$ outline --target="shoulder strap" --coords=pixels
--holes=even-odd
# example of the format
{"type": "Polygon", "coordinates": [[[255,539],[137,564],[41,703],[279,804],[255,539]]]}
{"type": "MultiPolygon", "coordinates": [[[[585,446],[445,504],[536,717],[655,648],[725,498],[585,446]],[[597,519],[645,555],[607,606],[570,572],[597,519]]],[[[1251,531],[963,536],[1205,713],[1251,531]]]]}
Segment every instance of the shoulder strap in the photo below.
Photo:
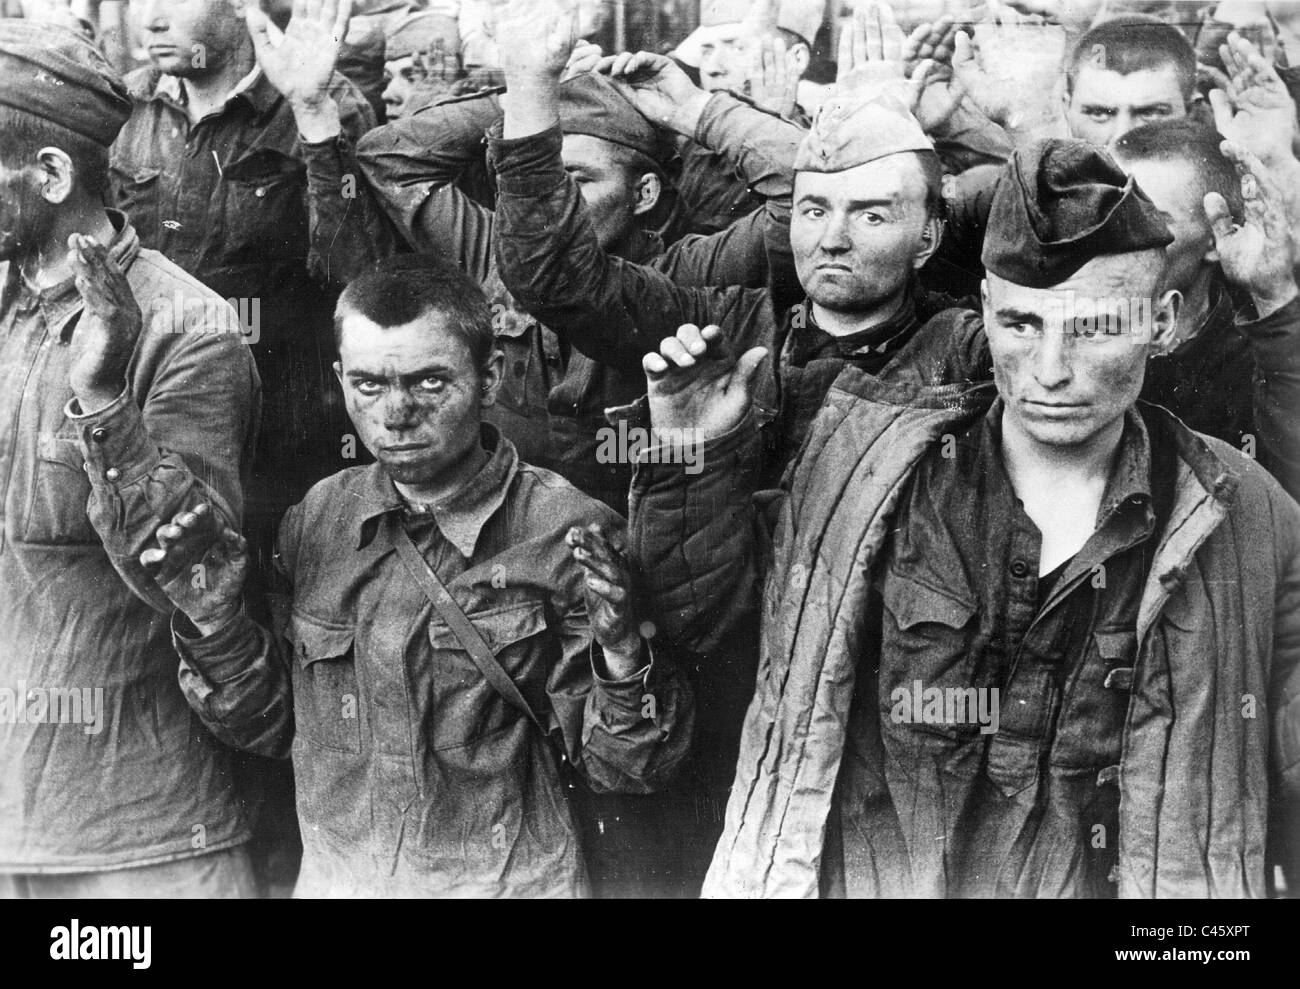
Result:
{"type": "Polygon", "coordinates": [[[395,544],[399,555],[409,571],[443,619],[449,626],[489,684],[510,703],[522,711],[545,735],[545,729],[509,675],[496,660],[490,647],[411,540],[400,520],[395,518],[395,544]]]}

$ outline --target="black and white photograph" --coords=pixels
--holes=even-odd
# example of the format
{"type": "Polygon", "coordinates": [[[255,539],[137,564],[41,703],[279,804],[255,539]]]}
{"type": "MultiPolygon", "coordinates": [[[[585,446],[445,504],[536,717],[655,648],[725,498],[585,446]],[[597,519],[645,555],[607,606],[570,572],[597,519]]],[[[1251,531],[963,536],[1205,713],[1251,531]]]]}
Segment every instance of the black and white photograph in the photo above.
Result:
{"type": "Polygon", "coordinates": [[[1110,923],[1092,949],[1105,971],[1162,959],[1215,967],[1285,954],[1285,904],[1300,888],[1300,0],[0,0],[0,900],[7,918],[43,917],[24,954],[137,969],[200,925],[307,923],[329,899],[351,917],[369,900],[616,900],[590,919],[632,933],[632,900],[843,899],[875,902],[879,938],[891,912],[940,917],[906,901],[983,899],[989,925],[1020,901],[1147,901],[1034,907],[1035,922],[1110,923]],[[111,921],[124,900],[177,933],[111,921]]]}

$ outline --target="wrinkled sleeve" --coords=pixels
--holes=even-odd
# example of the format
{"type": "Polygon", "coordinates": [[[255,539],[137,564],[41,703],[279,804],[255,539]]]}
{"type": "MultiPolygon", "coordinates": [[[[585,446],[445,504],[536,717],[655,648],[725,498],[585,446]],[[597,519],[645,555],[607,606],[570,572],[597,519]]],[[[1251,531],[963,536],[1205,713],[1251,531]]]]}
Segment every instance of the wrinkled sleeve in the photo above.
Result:
{"type": "Polygon", "coordinates": [[[730,94],[721,91],[709,99],[700,118],[695,138],[698,143],[723,155],[728,168],[765,204],[718,233],[708,235],[690,234],[673,244],[658,267],[681,285],[732,285],[759,287],[770,284],[775,291],[799,290],[789,239],[795,155],[806,132],[798,126],[730,94]]]}
{"type": "Polygon", "coordinates": [[[361,140],[358,153],[359,162],[383,210],[413,247],[421,252],[451,253],[473,279],[486,279],[492,257],[493,213],[462,190],[460,183],[469,172],[484,165],[484,133],[501,114],[496,96],[486,95],[472,99],[447,102],[428,107],[407,118],[373,130],[361,140]]]}
{"type": "Polygon", "coordinates": [[[671,642],[694,653],[712,654],[740,636],[751,634],[759,625],[761,596],[777,492],[756,492],[756,469],[761,460],[757,419],[752,413],[732,431],[705,443],[696,461],[698,472],[684,458],[664,454],[661,448],[643,450],[636,465],[629,500],[629,543],[646,576],[646,591],[653,614],[671,642]]]}
{"type": "Polygon", "coordinates": [[[323,285],[341,288],[375,262],[392,254],[395,247],[392,231],[363,176],[355,150],[363,135],[374,126],[373,110],[350,85],[332,94],[338,102],[342,128],[336,138],[320,143],[299,142],[299,152],[306,164],[307,176],[306,202],[310,226],[310,245],[307,262],[310,274],[323,285]]]}
{"type": "Polygon", "coordinates": [[[561,133],[558,126],[540,134],[516,139],[490,138],[491,153],[498,180],[496,253],[499,271],[505,286],[524,309],[592,360],[638,374],[641,358],[684,323],[719,324],[732,339],[742,340],[772,326],[769,292],[754,289],[685,287],[653,268],[612,257],[600,248],[576,183],[566,174],[561,157],[561,133]]]}
{"type": "Polygon", "coordinates": [[[670,784],[689,753],[694,727],[694,700],[690,685],[665,648],[643,642],[645,665],[628,677],[610,680],[600,674],[605,668],[599,644],[595,642],[581,590],[582,577],[575,573],[575,595],[561,616],[558,632],[563,656],[548,678],[547,693],[563,739],[566,756],[597,792],[650,793],[670,784]]]}
{"type": "Polygon", "coordinates": [[[74,398],[64,412],[76,427],[92,490],[86,512],[116,570],[135,595],[162,613],[170,613],[173,606],[139,562],[139,554],[153,543],[157,529],[180,512],[206,502],[236,530],[241,526],[243,503],[241,472],[249,466],[259,412],[260,386],[248,348],[228,333],[176,333],[158,358],[152,347],[148,377],[141,367],[141,348],[137,348],[127,390],[107,407],[84,416],[74,398]]]}
{"type": "Polygon", "coordinates": [[[1300,298],[1296,299],[1263,319],[1238,321],[1238,327],[1252,343],[1256,361],[1254,415],[1258,438],[1258,456],[1261,463],[1273,474],[1292,497],[1300,500],[1300,298]]]}
{"type": "MultiPolygon", "coordinates": [[[[274,630],[268,630],[243,613],[212,635],[202,636],[179,610],[172,618],[172,641],[180,659],[179,682],[187,702],[211,732],[225,744],[266,757],[279,758],[288,756],[295,729],[290,666],[293,652],[277,617],[274,630]]],[[[275,606],[292,598],[290,576],[298,529],[296,511],[291,508],[282,526],[272,583],[274,599],[271,610],[278,616],[288,614],[289,608],[275,606]]]]}

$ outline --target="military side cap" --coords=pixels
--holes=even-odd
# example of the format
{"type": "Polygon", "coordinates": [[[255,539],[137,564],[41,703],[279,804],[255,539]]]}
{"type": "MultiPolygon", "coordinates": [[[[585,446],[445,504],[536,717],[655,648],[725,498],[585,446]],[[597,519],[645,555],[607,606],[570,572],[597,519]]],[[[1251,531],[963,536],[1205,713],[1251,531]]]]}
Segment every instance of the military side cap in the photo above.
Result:
{"type": "Polygon", "coordinates": [[[869,100],[853,93],[835,92],[819,110],[812,127],[796,152],[794,170],[826,173],[843,171],[893,154],[908,152],[934,152],[934,147],[916,119],[901,102],[886,94],[869,100]]]}
{"type": "Polygon", "coordinates": [[[1174,239],[1158,209],[1102,149],[1082,140],[1052,138],[1017,150],[1005,167],[994,190],[982,252],[982,262],[987,270],[1015,284],[1033,288],[1047,288],[1061,283],[1095,257],[1166,247],[1174,239]]]}
{"type": "Polygon", "coordinates": [[[421,11],[402,19],[386,35],[384,61],[392,61],[419,53],[433,51],[439,48],[446,53],[458,53],[460,46],[457,20],[435,13],[421,11]]]}
{"type": "Polygon", "coordinates": [[[752,0],[704,0],[700,7],[700,15],[699,26],[708,27],[743,21],[749,16],[754,5],[752,0]]]}
{"type": "Polygon", "coordinates": [[[563,132],[567,134],[585,134],[635,149],[661,165],[666,165],[676,153],[673,143],[630,103],[606,77],[593,73],[582,73],[560,83],[559,113],[563,132]]]}
{"type": "Polygon", "coordinates": [[[811,46],[815,40],[824,20],[827,5],[825,0],[782,0],[778,8],[777,26],[801,37],[811,46]]]}
{"type": "Polygon", "coordinates": [[[132,113],[132,104],[122,80],[92,43],[69,29],[51,24],[19,19],[0,19],[0,104],[56,124],[108,148],[132,113]]]}

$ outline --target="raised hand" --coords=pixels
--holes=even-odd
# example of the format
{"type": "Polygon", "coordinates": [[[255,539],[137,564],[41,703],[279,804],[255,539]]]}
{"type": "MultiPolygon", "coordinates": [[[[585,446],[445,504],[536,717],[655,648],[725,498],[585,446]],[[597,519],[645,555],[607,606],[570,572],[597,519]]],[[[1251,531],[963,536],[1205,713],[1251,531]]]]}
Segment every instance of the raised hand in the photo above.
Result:
{"type": "Polygon", "coordinates": [[[693,84],[684,71],[670,57],[644,52],[623,53],[601,59],[594,71],[607,75],[639,112],[654,124],[688,137],[694,136],[696,124],[709,95],[693,84]]]}
{"type": "Polygon", "coordinates": [[[1025,17],[1011,7],[989,3],[989,14],[975,29],[974,39],[965,31],[958,31],[954,39],[953,70],[957,82],[979,110],[996,123],[1015,129],[1025,119],[1056,116],[1057,90],[1062,78],[1066,40],[1064,31],[1060,26],[1025,17]]]}
{"type": "Polygon", "coordinates": [[[582,74],[593,72],[603,56],[603,52],[600,46],[582,40],[578,42],[571,52],[562,75],[562,80],[566,80],[582,74]]]}
{"type": "Polygon", "coordinates": [[[913,111],[926,133],[932,133],[948,122],[960,106],[964,95],[960,84],[955,80],[952,68],[952,59],[955,47],[956,26],[952,15],[943,15],[932,24],[923,22],[909,34],[903,48],[903,60],[908,73],[914,75],[927,60],[932,63],[932,68],[921,76],[924,82],[918,105],[913,111]]]}
{"type": "Polygon", "coordinates": [[[601,646],[610,676],[617,679],[632,674],[641,664],[641,638],[634,592],[635,580],[634,567],[627,555],[627,543],[622,533],[606,531],[602,525],[594,523],[583,528],[575,527],[568,529],[566,539],[575,560],[585,571],[584,591],[589,619],[594,637],[601,646]]]}
{"type": "Polygon", "coordinates": [[[246,19],[258,62],[267,78],[293,107],[310,107],[320,104],[327,98],[328,88],[349,23],[353,0],[294,0],[290,21],[279,44],[273,45],[268,32],[268,18],[255,3],[246,6],[246,19]]]}
{"type": "Polygon", "coordinates": [[[73,233],[67,241],[76,285],[85,307],[72,337],[69,382],[84,415],[110,405],[126,389],[126,370],[142,328],[142,314],[125,274],[109,256],[106,248],[91,237],[73,233]]]}
{"type": "Polygon", "coordinates": [[[517,83],[541,80],[558,81],[563,75],[575,48],[580,42],[578,5],[572,0],[510,0],[497,8],[494,32],[500,51],[501,65],[509,85],[512,80],[517,83]]]}
{"type": "Polygon", "coordinates": [[[1244,146],[1270,168],[1292,156],[1292,146],[1296,133],[1296,106],[1275,68],[1251,42],[1232,31],[1220,49],[1221,58],[1228,71],[1227,88],[1210,90],[1209,97],[1217,130],[1226,138],[1244,146]]]}
{"type": "Polygon", "coordinates": [[[798,88],[803,73],[797,51],[788,50],[783,40],[766,33],[750,52],[749,85],[749,96],[758,107],[787,118],[793,115],[797,104],[798,88]]]}
{"type": "Polygon", "coordinates": [[[1239,225],[1234,222],[1224,197],[1215,191],[1207,193],[1202,204],[1210,222],[1223,271],[1228,280],[1250,292],[1260,318],[1277,310],[1297,294],[1294,270],[1296,257],[1291,224],[1288,217],[1282,190],[1259,158],[1244,146],[1231,141],[1223,141],[1220,151],[1232,161],[1240,177],[1244,211],[1244,223],[1239,225]]]}
{"type": "MultiPolygon", "coordinates": [[[[889,4],[872,2],[856,9],[850,22],[841,34],[837,66],[837,89],[843,92],[855,92],[868,100],[884,94],[892,96],[914,113],[918,110],[926,77],[934,65],[933,59],[914,58],[910,70],[904,56],[909,44],[889,4]]],[[[919,43],[909,46],[913,52],[919,51],[919,43]]]]}
{"type": "Polygon", "coordinates": [[[220,525],[210,504],[203,503],[190,510],[181,512],[156,532],[156,546],[144,549],[138,561],[178,609],[184,613],[202,634],[210,634],[225,625],[238,613],[248,565],[247,545],[243,537],[227,526],[220,525]]]}
{"type": "Polygon", "coordinates": [[[767,350],[761,347],[751,349],[736,360],[719,326],[709,325],[701,329],[693,324],[685,324],[672,336],[661,341],[659,351],[646,354],[641,361],[647,378],[647,390],[652,426],[655,431],[676,430],[681,435],[700,435],[706,440],[725,434],[738,426],[750,408],[755,377],[767,350]]]}

